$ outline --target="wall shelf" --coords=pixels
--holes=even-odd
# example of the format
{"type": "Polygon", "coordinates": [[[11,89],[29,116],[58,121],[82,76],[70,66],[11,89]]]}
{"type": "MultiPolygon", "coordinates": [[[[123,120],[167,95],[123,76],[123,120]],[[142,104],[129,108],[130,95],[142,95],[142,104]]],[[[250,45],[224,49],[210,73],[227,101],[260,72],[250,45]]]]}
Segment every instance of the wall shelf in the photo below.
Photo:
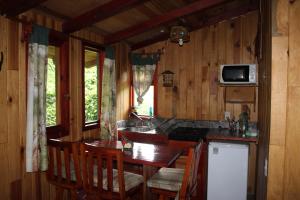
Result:
{"type": "Polygon", "coordinates": [[[254,104],[254,110],[255,112],[256,102],[256,86],[248,85],[226,85],[224,91],[224,101],[225,111],[226,109],[226,103],[242,103],[240,104],[247,103],[254,104]]]}

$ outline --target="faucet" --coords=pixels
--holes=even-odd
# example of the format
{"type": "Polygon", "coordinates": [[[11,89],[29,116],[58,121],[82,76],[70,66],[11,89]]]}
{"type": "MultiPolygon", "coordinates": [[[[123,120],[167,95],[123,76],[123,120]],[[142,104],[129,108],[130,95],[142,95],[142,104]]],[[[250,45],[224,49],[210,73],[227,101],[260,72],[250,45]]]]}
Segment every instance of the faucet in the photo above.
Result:
{"type": "Polygon", "coordinates": [[[134,112],[131,112],[129,115],[129,117],[134,117],[141,121],[145,121],[143,119],[134,112]]]}
{"type": "Polygon", "coordinates": [[[176,118],[174,117],[170,117],[172,118],[166,119],[155,128],[157,129],[161,129],[162,126],[168,122],[176,118]]]}
{"type": "Polygon", "coordinates": [[[133,112],[132,111],[129,115],[130,118],[133,118],[138,120],[139,121],[135,121],[135,126],[145,126],[145,120],[139,116],[138,117],[137,113],[133,112]]]}
{"type": "Polygon", "coordinates": [[[237,124],[238,121],[235,121],[235,117],[233,115],[233,117],[231,120],[228,116],[226,119],[227,120],[229,125],[229,129],[232,131],[236,131],[237,130],[237,126],[238,122],[237,124]]]}

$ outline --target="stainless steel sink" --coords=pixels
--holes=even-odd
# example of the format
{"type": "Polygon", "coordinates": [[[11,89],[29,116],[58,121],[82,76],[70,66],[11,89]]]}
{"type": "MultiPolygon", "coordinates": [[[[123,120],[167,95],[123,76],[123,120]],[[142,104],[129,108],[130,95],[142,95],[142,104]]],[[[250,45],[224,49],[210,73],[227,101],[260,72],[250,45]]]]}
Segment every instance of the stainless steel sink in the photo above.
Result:
{"type": "Polygon", "coordinates": [[[153,130],[153,128],[141,126],[142,127],[127,127],[121,130],[124,130],[122,131],[137,132],[146,132],[152,130],[153,130]]]}

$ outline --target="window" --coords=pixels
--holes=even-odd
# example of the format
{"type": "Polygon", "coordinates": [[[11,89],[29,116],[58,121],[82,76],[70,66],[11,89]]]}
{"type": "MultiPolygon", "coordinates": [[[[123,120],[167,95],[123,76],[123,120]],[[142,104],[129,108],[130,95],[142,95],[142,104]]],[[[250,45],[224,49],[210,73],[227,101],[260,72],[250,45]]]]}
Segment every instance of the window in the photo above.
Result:
{"type": "Polygon", "coordinates": [[[59,59],[59,48],[55,46],[49,44],[48,49],[48,58],[47,73],[46,94],[46,121],[47,127],[58,125],[60,123],[58,111],[59,104],[58,99],[58,87],[57,89],[58,82],[57,77],[58,73],[59,59]]]}
{"type": "Polygon", "coordinates": [[[46,95],[46,113],[47,135],[48,138],[56,138],[64,136],[69,134],[69,89],[68,66],[68,43],[63,41],[58,41],[50,37],[50,42],[48,46],[48,59],[47,72],[46,95]]]}
{"type": "Polygon", "coordinates": [[[143,98],[144,100],[142,104],[138,104],[137,99],[137,95],[135,91],[133,93],[134,106],[138,114],[138,115],[153,116],[154,110],[154,87],[152,84],[149,89],[146,94],[145,94],[143,98]]]}
{"type": "Polygon", "coordinates": [[[83,130],[87,130],[100,127],[100,113],[101,91],[101,83],[102,67],[100,67],[100,62],[102,65],[103,61],[101,58],[100,50],[96,48],[86,45],[83,49],[83,60],[82,79],[83,91],[82,89],[83,113],[83,130]]]}
{"type": "Polygon", "coordinates": [[[138,115],[145,116],[152,116],[156,115],[157,111],[157,103],[156,105],[157,99],[157,69],[154,74],[153,81],[153,82],[146,94],[143,96],[143,100],[142,104],[139,105],[137,101],[137,95],[133,87],[133,82],[131,85],[131,105],[136,108],[135,109],[138,115]]]}

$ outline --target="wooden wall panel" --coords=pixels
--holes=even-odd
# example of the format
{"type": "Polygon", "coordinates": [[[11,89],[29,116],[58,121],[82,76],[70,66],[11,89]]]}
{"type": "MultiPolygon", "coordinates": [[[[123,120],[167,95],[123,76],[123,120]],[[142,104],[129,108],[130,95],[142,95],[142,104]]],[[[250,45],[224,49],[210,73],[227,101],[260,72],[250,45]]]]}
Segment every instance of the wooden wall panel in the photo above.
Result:
{"type": "Polygon", "coordinates": [[[287,119],[286,142],[285,167],[284,174],[285,172],[284,183],[284,199],[300,199],[300,155],[299,157],[300,150],[299,146],[300,140],[300,128],[299,124],[300,106],[300,83],[299,79],[300,71],[300,62],[299,58],[300,52],[300,41],[299,37],[300,31],[299,23],[300,11],[300,1],[295,1],[294,3],[290,3],[289,10],[289,50],[288,83],[288,91],[287,98],[288,96],[287,109],[287,119]]]}
{"type": "Polygon", "coordinates": [[[287,56],[288,46],[288,39],[285,35],[285,37],[272,37],[272,79],[277,79],[272,82],[271,101],[271,125],[270,130],[269,163],[268,195],[268,199],[283,199],[283,176],[285,148],[286,122],[287,84],[288,54],[287,56]]]}
{"type": "Polygon", "coordinates": [[[18,32],[19,26],[19,24],[14,22],[9,22],[8,25],[8,36],[9,34],[8,43],[8,54],[7,54],[10,58],[6,61],[8,61],[7,65],[8,69],[17,70],[18,70],[19,64],[19,43],[15,38],[18,38],[19,30],[18,32]]]}
{"type": "Polygon", "coordinates": [[[272,29],[273,33],[272,42],[272,87],[271,124],[269,162],[268,191],[268,199],[282,199],[286,200],[293,199],[300,199],[300,161],[299,156],[300,129],[299,125],[300,105],[299,101],[300,95],[299,75],[300,69],[300,62],[299,58],[300,48],[300,42],[299,38],[300,30],[299,26],[300,8],[300,2],[296,1],[290,2],[282,0],[273,1],[272,17],[273,17],[272,29]]]}
{"type": "MultiPolygon", "coordinates": [[[[300,189],[299,191],[300,185],[300,150],[299,146],[300,138],[300,128],[299,124],[300,106],[300,86],[289,86],[288,93],[287,120],[286,143],[285,165],[284,172],[285,173],[284,180],[284,199],[300,199],[300,189]]],[[[300,63],[298,60],[297,63],[300,63]]],[[[291,37],[291,32],[290,35],[291,37]]]]}
{"type": "MultiPolygon", "coordinates": [[[[71,85],[70,92],[70,99],[71,97],[70,105],[72,109],[70,109],[70,125],[71,136],[73,140],[80,139],[82,130],[82,115],[80,114],[82,109],[82,88],[81,79],[82,81],[81,74],[82,70],[81,53],[81,49],[82,47],[81,42],[75,39],[71,38],[70,41],[69,45],[70,45],[69,51],[70,63],[69,63],[71,68],[70,71],[70,81],[71,85]]],[[[89,135],[86,136],[89,137],[89,135]]]]}
{"type": "Polygon", "coordinates": [[[0,185],[1,198],[5,199],[9,199],[10,192],[9,191],[9,186],[10,188],[9,181],[10,177],[9,176],[8,159],[8,151],[7,144],[3,143],[5,144],[0,144],[0,170],[1,168],[0,174],[1,178],[0,185]]]}
{"type": "Polygon", "coordinates": [[[274,145],[270,145],[269,150],[269,159],[268,178],[268,192],[267,199],[274,200],[282,200],[283,198],[283,185],[284,171],[283,173],[284,165],[285,146],[274,145]]]}
{"type": "Polygon", "coordinates": [[[300,39],[299,35],[300,31],[299,21],[295,19],[299,19],[300,15],[299,11],[300,9],[300,5],[299,1],[292,4],[290,4],[289,13],[289,46],[290,50],[289,65],[289,72],[293,72],[292,73],[288,73],[288,82],[289,86],[300,86],[300,78],[299,80],[300,74],[299,60],[300,50],[300,46],[299,48],[300,43],[300,39]]]}
{"type": "MultiPolygon", "coordinates": [[[[159,74],[158,89],[159,94],[158,99],[158,115],[162,117],[174,117],[183,119],[212,120],[223,120],[225,108],[223,94],[224,89],[218,85],[219,64],[246,63],[256,63],[255,52],[255,40],[257,32],[257,23],[258,19],[257,12],[252,13],[208,27],[190,33],[191,37],[190,42],[186,43],[180,48],[177,44],[166,41],[154,44],[136,51],[154,52],[164,47],[165,51],[159,63],[158,74],[159,74]],[[175,74],[175,81],[176,90],[162,87],[162,77],[160,74],[166,70],[172,70],[175,74]]],[[[230,112],[237,118],[241,111],[241,104],[234,104],[226,103],[226,110],[230,112]]],[[[251,121],[257,121],[257,108],[249,104],[251,111],[251,121]]]]}
{"type": "Polygon", "coordinates": [[[120,43],[115,45],[116,53],[116,81],[117,79],[116,88],[117,92],[116,97],[117,104],[116,108],[117,116],[117,120],[126,119],[127,119],[130,105],[130,63],[128,55],[129,55],[129,46],[124,43],[120,43]]]}
{"type": "MultiPolygon", "coordinates": [[[[15,46],[18,42],[19,38],[19,27],[18,23],[10,21],[1,17],[0,19],[1,35],[2,41],[0,45],[0,51],[3,51],[4,55],[4,61],[0,75],[1,88],[0,101],[1,114],[0,137],[1,148],[0,149],[1,153],[0,164],[1,168],[0,172],[1,180],[1,192],[4,199],[20,198],[29,191],[22,191],[22,176],[24,173],[22,170],[22,147],[20,144],[21,134],[19,124],[19,115],[22,115],[19,110],[19,93],[20,89],[19,80],[19,53],[23,50],[19,48],[19,45],[15,46]],[[14,42],[9,41],[10,34],[15,35],[14,42]]],[[[33,200],[34,198],[35,194],[31,194],[33,200]]]]}
{"type": "MultiPolygon", "coordinates": [[[[3,64],[2,65],[2,69],[0,72],[0,89],[1,93],[0,98],[0,113],[4,113],[0,116],[0,144],[2,143],[6,143],[8,139],[7,120],[7,105],[6,107],[7,99],[7,72],[7,42],[1,38],[0,43],[0,52],[2,52],[4,56],[3,64]]],[[[7,21],[1,19],[0,28],[0,35],[2,36],[6,36],[7,34],[7,21]]]]}
{"type": "Polygon", "coordinates": [[[200,63],[202,62],[203,54],[203,50],[201,47],[202,36],[203,32],[202,31],[198,31],[197,37],[193,37],[195,52],[194,58],[195,78],[195,91],[197,91],[194,96],[195,98],[195,119],[201,119],[202,115],[202,82],[203,76],[202,71],[202,67],[199,67],[200,63]]]}
{"type": "Polygon", "coordinates": [[[272,77],[277,80],[272,82],[271,105],[271,127],[270,144],[273,145],[281,145],[281,146],[285,144],[286,117],[287,90],[287,84],[288,62],[288,37],[273,37],[272,42],[272,50],[273,54],[272,61],[272,77]]]}

